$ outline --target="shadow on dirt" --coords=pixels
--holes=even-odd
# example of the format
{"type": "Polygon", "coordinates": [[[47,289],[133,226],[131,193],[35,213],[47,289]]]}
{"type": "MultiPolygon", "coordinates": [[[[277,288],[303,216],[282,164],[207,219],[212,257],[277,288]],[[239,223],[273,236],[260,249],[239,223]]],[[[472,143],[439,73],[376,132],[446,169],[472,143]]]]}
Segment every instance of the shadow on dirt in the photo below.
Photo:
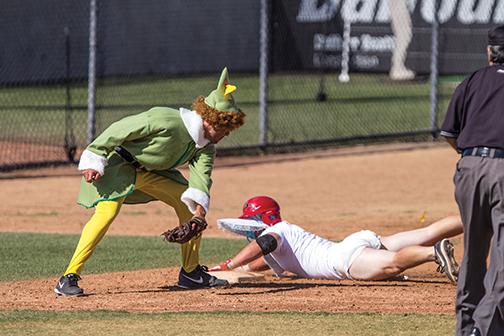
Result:
{"type": "MultiPolygon", "coordinates": [[[[175,285],[171,285],[161,286],[156,289],[152,289],[119,291],[113,291],[106,293],[109,295],[152,293],[173,292],[181,292],[199,290],[197,291],[206,290],[216,291],[216,295],[234,296],[237,295],[253,295],[268,294],[321,287],[319,288],[371,288],[416,287],[420,284],[431,285],[451,285],[448,281],[429,279],[399,279],[380,281],[365,281],[346,282],[332,281],[320,282],[320,280],[316,280],[312,283],[300,282],[294,282],[299,278],[293,277],[286,277],[287,281],[261,282],[253,282],[233,284],[225,287],[217,288],[187,289],[181,288],[175,285]]],[[[91,296],[96,295],[95,293],[87,293],[83,296],[91,296]]]]}

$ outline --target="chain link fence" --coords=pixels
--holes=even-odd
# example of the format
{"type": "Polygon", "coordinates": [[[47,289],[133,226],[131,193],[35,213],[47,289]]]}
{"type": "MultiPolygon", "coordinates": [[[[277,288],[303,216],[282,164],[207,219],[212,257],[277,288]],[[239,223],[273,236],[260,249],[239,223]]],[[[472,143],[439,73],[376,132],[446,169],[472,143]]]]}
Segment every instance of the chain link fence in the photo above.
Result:
{"type": "Polygon", "coordinates": [[[93,92],[94,120],[91,135],[98,134],[113,122],[125,116],[141,112],[153,106],[189,107],[196,96],[208,94],[215,86],[221,69],[226,65],[230,70],[230,80],[239,86],[235,97],[238,104],[247,114],[247,123],[218,145],[219,154],[239,154],[248,151],[269,151],[336,144],[373,142],[382,139],[429,139],[436,134],[450,95],[463,76],[485,65],[486,31],[493,25],[503,23],[504,7],[488,0],[483,0],[471,7],[464,1],[391,0],[369,1],[339,0],[328,1],[306,0],[244,0],[239,3],[229,1],[96,0],[95,83],[89,86],[91,0],[58,1],[54,0],[28,0],[20,2],[7,0],[0,21],[0,36],[5,43],[0,52],[0,170],[75,162],[91,137],[88,121],[89,87],[93,92]],[[439,22],[437,58],[433,59],[433,22],[436,18],[439,22]],[[440,75],[438,84],[431,86],[432,61],[440,75]]]}
{"type": "Polygon", "coordinates": [[[0,23],[0,39],[3,45],[0,51],[0,169],[6,170],[24,167],[36,167],[49,164],[73,162],[78,158],[77,147],[85,142],[85,127],[80,127],[85,121],[87,89],[86,72],[77,71],[87,65],[87,45],[82,43],[88,36],[89,7],[87,1],[25,1],[3,1],[0,23]],[[65,16],[61,13],[73,13],[65,16]]]}
{"type": "MultiPolygon", "coordinates": [[[[291,144],[358,143],[373,142],[379,139],[428,138],[438,135],[438,127],[451,94],[461,77],[485,65],[485,51],[486,33],[492,22],[474,22],[478,16],[470,13],[481,13],[482,1],[477,7],[467,7],[464,2],[448,1],[416,1],[394,0],[372,1],[284,1],[273,1],[271,6],[272,34],[268,105],[268,144],[291,144]],[[434,22],[439,23],[439,30],[433,32],[434,22]],[[437,84],[437,72],[441,72],[440,85],[437,84]]],[[[487,9],[497,15],[497,5],[487,9]]]]}

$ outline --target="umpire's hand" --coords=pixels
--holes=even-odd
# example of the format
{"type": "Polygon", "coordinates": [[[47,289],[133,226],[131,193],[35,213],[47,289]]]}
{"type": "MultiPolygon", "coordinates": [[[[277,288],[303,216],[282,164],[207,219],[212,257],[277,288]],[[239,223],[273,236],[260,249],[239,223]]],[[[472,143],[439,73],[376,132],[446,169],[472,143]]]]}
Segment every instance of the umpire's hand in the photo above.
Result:
{"type": "Polygon", "coordinates": [[[95,170],[93,169],[86,169],[82,171],[82,173],[86,181],[86,182],[91,183],[89,182],[97,181],[101,176],[101,174],[95,170]]]}

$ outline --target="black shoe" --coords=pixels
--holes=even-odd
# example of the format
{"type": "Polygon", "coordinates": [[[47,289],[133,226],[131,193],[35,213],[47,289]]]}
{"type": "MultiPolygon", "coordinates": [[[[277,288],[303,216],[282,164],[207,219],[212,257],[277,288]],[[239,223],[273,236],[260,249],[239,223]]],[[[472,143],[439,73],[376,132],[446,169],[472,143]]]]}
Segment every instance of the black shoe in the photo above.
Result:
{"type": "Polygon", "coordinates": [[[79,296],[84,294],[83,289],[78,286],[78,281],[81,279],[79,275],[75,274],[68,274],[61,277],[55,287],[53,291],[59,295],[72,296],[79,296]]]}
{"type": "Polygon", "coordinates": [[[481,336],[481,333],[478,328],[474,328],[469,335],[470,336],[481,336]]]}
{"type": "Polygon", "coordinates": [[[454,248],[452,243],[448,239],[444,239],[434,244],[435,256],[435,262],[439,265],[437,270],[438,272],[446,274],[449,279],[454,283],[458,282],[457,281],[458,273],[458,265],[454,257],[454,248]]]}
{"type": "Polygon", "coordinates": [[[178,287],[186,289],[194,289],[209,288],[227,286],[230,284],[227,280],[219,279],[207,273],[208,269],[206,266],[202,266],[198,265],[192,272],[187,272],[182,268],[180,269],[179,276],[178,287]]]}

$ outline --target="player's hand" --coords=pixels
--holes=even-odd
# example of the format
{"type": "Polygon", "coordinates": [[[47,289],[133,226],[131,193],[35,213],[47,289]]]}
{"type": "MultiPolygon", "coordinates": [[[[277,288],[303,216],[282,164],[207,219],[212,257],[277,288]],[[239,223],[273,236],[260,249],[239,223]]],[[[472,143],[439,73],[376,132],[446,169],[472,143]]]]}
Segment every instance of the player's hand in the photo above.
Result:
{"type": "Polygon", "coordinates": [[[101,175],[99,172],[93,169],[86,169],[82,171],[82,173],[87,183],[88,181],[88,183],[99,180],[101,176],[101,175]]]}
{"type": "Polygon", "coordinates": [[[205,211],[204,207],[197,203],[196,204],[195,211],[193,215],[195,216],[193,217],[199,217],[205,219],[206,215],[206,211],[205,211]]]}
{"type": "Polygon", "coordinates": [[[210,268],[208,270],[212,272],[219,271],[224,271],[229,270],[229,268],[228,266],[232,259],[228,259],[228,260],[210,268]]]}

